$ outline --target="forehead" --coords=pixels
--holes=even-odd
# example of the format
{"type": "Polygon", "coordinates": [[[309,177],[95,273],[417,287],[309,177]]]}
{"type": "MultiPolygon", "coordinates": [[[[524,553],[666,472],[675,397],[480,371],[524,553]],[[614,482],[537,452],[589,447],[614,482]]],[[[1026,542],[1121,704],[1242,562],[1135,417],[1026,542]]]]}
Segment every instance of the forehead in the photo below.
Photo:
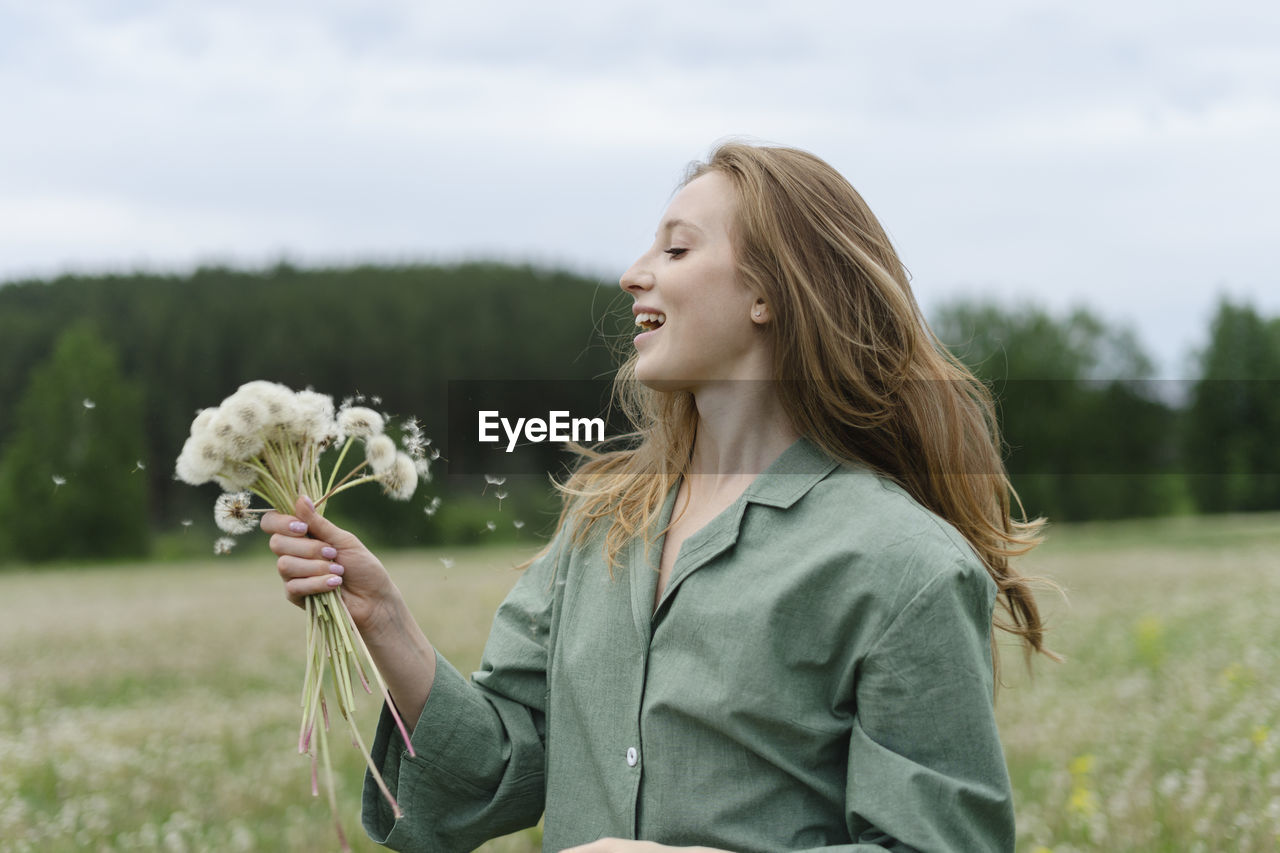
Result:
{"type": "Polygon", "coordinates": [[[728,235],[736,204],[732,186],[728,178],[718,172],[708,172],[685,185],[670,202],[659,231],[669,231],[681,226],[691,227],[712,235],[728,235]]]}

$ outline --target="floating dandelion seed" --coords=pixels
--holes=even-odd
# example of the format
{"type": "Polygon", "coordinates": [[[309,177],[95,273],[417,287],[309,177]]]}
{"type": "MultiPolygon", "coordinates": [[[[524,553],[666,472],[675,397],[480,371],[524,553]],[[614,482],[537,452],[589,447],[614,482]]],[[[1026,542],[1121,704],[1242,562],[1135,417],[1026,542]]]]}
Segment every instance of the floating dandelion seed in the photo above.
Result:
{"type": "Polygon", "coordinates": [[[223,555],[227,554],[234,548],[236,541],[230,537],[221,537],[214,542],[213,550],[215,555],[223,555]]]}
{"type": "Polygon", "coordinates": [[[522,520],[513,520],[512,524],[514,528],[518,530],[523,528],[526,523],[522,520]]]}
{"type": "Polygon", "coordinates": [[[55,474],[51,476],[55,491],[67,482],[65,477],[55,474]]]}
{"type": "Polygon", "coordinates": [[[436,495],[424,508],[424,513],[429,517],[435,515],[439,508],[442,502],[440,497],[436,495]]]}
{"type": "Polygon", "coordinates": [[[234,535],[245,533],[257,526],[256,512],[250,509],[251,495],[249,491],[231,493],[225,493],[219,497],[215,503],[214,516],[216,524],[221,530],[234,535]]]}
{"type": "Polygon", "coordinates": [[[441,455],[440,451],[436,448],[432,448],[428,454],[428,459],[431,461],[435,461],[439,459],[441,455]]]}
{"type": "Polygon", "coordinates": [[[482,495],[486,493],[488,486],[492,485],[496,486],[500,486],[505,483],[506,478],[491,474],[484,474],[485,486],[482,490],[482,495]]]}
{"type": "Polygon", "coordinates": [[[495,493],[495,497],[497,498],[499,511],[501,511],[501,503],[508,495],[507,491],[500,490],[495,493]]]}
{"type": "Polygon", "coordinates": [[[133,473],[145,470],[146,466],[142,460],[136,460],[134,469],[130,472],[133,473]]]}
{"type": "Polygon", "coordinates": [[[488,532],[492,532],[496,530],[496,523],[493,521],[486,521],[485,527],[488,532]]]}
{"type": "Polygon", "coordinates": [[[82,402],[83,407],[87,410],[91,410],[96,408],[96,402],[89,398],[84,398],[82,402]]]}
{"type": "Polygon", "coordinates": [[[455,564],[455,560],[447,557],[441,557],[440,561],[443,565],[445,569],[451,569],[455,564]]]}
{"type": "Polygon", "coordinates": [[[185,528],[189,528],[193,523],[192,519],[187,518],[180,521],[181,525],[185,528]]]}

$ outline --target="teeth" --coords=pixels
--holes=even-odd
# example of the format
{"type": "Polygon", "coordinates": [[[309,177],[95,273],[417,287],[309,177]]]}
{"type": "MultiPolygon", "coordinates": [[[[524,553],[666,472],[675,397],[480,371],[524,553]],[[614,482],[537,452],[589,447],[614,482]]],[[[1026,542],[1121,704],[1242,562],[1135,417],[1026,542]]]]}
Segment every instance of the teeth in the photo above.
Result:
{"type": "Polygon", "coordinates": [[[666,315],[662,313],[640,313],[635,316],[635,325],[656,328],[665,323],[666,315]]]}

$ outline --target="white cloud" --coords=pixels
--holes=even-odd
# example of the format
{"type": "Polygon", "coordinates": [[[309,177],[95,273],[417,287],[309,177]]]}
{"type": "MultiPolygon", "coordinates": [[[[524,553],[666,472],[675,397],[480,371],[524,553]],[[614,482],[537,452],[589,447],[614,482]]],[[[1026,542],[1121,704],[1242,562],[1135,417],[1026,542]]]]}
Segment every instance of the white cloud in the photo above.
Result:
{"type": "Polygon", "coordinates": [[[1269,254],[1279,179],[1271,152],[1280,148],[1280,56],[1274,49],[1280,12],[1261,4],[934,2],[864,7],[835,0],[769,2],[600,2],[486,3],[227,0],[211,3],[0,1],[0,116],[13,131],[0,136],[0,276],[148,259],[179,265],[215,255],[258,260],[281,252],[305,259],[456,256],[482,252],[547,259],[616,275],[644,245],[684,163],[727,134],[744,134],[813,149],[843,170],[885,220],[928,299],[966,287],[1021,293],[1058,305],[1082,300],[1137,323],[1167,361],[1183,347],[1223,281],[1280,311],[1269,254]]]}

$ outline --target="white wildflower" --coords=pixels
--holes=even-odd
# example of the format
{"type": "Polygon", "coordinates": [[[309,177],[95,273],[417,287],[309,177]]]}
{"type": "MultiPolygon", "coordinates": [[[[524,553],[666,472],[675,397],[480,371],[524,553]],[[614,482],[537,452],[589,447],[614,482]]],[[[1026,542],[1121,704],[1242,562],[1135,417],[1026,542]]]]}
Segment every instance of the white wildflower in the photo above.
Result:
{"type": "Polygon", "coordinates": [[[179,479],[191,485],[199,485],[209,481],[220,472],[226,462],[226,458],[223,445],[207,427],[198,434],[194,434],[186,441],[176,464],[176,473],[179,479]]]}
{"type": "Polygon", "coordinates": [[[265,436],[261,423],[266,410],[247,401],[236,401],[230,407],[224,404],[209,425],[208,433],[212,435],[221,447],[224,458],[228,460],[247,460],[257,455],[264,448],[265,436]]]}
{"type": "Polygon", "coordinates": [[[237,541],[230,537],[220,537],[215,542],[213,548],[215,555],[224,555],[228,553],[234,548],[237,541]]]}
{"type": "Polygon", "coordinates": [[[423,435],[421,426],[416,419],[411,418],[402,426],[402,446],[409,455],[416,460],[420,460],[425,457],[430,440],[423,435]]]}
{"type": "Polygon", "coordinates": [[[324,442],[335,437],[337,432],[333,400],[331,396],[310,390],[306,390],[295,393],[296,418],[294,422],[295,432],[316,442],[324,442]]]}
{"type": "Polygon", "coordinates": [[[356,406],[350,406],[342,409],[337,415],[337,427],[341,434],[348,437],[363,438],[370,438],[382,434],[384,429],[384,419],[379,413],[369,408],[356,406]]]}
{"type": "Polygon", "coordinates": [[[391,467],[377,477],[387,494],[395,500],[406,500],[411,497],[417,485],[417,473],[413,460],[403,453],[397,453],[391,467]]]}
{"type": "Polygon", "coordinates": [[[270,429],[283,428],[287,429],[293,425],[297,419],[295,394],[292,390],[282,384],[261,380],[256,380],[244,384],[231,396],[246,399],[253,399],[263,406],[265,413],[265,424],[270,429]]]}
{"type": "Polygon", "coordinates": [[[189,435],[193,437],[205,431],[214,418],[218,413],[218,407],[212,407],[199,410],[192,422],[189,435]]]}
{"type": "Polygon", "coordinates": [[[231,534],[238,535],[252,530],[258,523],[256,514],[250,510],[251,494],[247,492],[223,493],[215,503],[214,517],[217,525],[221,530],[231,534]]]}
{"type": "Polygon", "coordinates": [[[213,479],[224,491],[233,492],[247,490],[253,486],[259,475],[259,471],[250,465],[240,461],[234,461],[227,463],[213,479]]]}
{"type": "Polygon", "coordinates": [[[365,443],[365,458],[375,475],[381,475],[385,473],[395,464],[397,453],[394,441],[384,434],[372,437],[365,443]]]}
{"type": "Polygon", "coordinates": [[[263,436],[272,426],[270,413],[267,405],[262,396],[256,393],[243,393],[238,391],[221,403],[219,419],[229,423],[239,434],[263,436]]]}

